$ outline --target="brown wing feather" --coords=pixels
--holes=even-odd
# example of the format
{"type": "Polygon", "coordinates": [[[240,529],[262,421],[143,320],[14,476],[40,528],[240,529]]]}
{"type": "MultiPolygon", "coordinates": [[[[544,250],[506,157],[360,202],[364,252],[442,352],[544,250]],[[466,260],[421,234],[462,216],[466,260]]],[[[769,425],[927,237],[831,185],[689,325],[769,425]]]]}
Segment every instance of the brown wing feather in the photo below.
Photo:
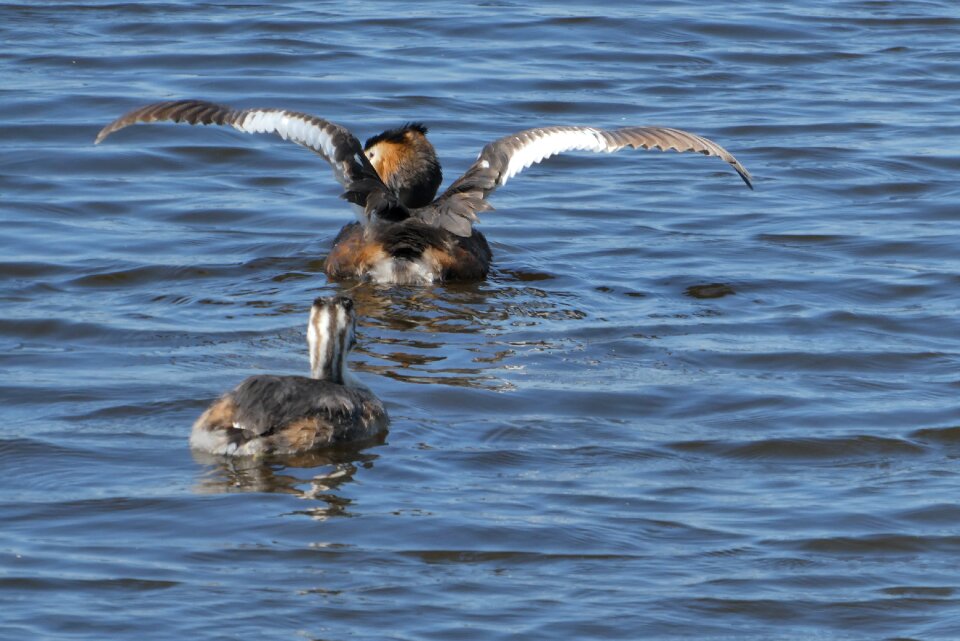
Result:
{"type": "Polygon", "coordinates": [[[390,219],[402,219],[408,215],[393,193],[384,185],[364,154],[360,141],[346,128],[316,116],[283,109],[237,109],[201,100],[177,100],[150,104],[127,113],[104,127],[97,135],[94,143],[99,143],[113,133],[134,124],[166,121],[196,125],[227,125],[247,133],[273,133],[314,151],[330,164],[337,180],[347,189],[343,197],[365,209],[368,217],[373,214],[390,219]],[[379,196],[373,200],[377,203],[368,208],[368,197],[375,193],[379,196]]]}

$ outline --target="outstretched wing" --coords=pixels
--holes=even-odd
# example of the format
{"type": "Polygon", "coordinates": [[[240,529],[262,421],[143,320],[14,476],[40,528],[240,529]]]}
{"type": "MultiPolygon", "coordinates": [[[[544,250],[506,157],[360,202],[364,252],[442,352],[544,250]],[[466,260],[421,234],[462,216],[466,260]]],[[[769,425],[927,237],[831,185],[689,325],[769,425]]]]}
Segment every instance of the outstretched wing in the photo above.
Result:
{"type": "Polygon", "coordinates": [[[749,188],[753,189],[750,175],[734,156],[719,145],[705,138],[681,130],[659,127],[627,127],[610,130],[578,126],[556,126],[531,129],[501,138],[484,147],[475,163],[423,212],[422,217],[458,235],[469,236],[477,213],[492,208],[486,201],[487,196],[523,170],[552,156],[569,151],[581,150],[599,152],[614,152],[626,147],[686,152],[690,151],[721,158],[734,168],[749,188]]]}
{"type": "Polygon", "coordinates": [[[407,214],[390,190],[384,185],[363,152],[362,146],[358,139],[346,128],[316,116],[283,109],[236,109],[201,100],[178,100],[151,104],[128,113],[104,127],[97,135],[95,145],[113,133],[134,124],[168,121],[193,125],[228,125],[245,133],[273,133],[314,151],[330,164],[336,178],[346,190],[344,198],[366,209],[368,214],[373,213],[389,219],[404,218],[407,214]]]}

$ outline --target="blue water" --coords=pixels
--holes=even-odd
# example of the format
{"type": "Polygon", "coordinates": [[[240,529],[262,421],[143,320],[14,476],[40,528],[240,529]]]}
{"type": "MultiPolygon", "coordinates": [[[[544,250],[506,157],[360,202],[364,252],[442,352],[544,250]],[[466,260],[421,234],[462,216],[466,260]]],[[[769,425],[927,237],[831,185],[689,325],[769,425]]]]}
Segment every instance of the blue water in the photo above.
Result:
{"type": "Polygon", "coordinates": [[[724,639],[960,639],[960,472],[960,241],[959,8],[953,2],[681,2],[608,8],[582,2],[465,4],[437,3],[11,3],[0,5],[0,474],[0,639],[724,639]],[[426,122],[450,183],[489,141],[528,127],[551,124],[674,126],[707,136],[731,150],[756,178],[753,193],[718,159],[656,152],[566,155],[529,169],[494,195],[480,225],[496,256],[487,282],[412,288],[327,282],[322,262],[337,231],[352,216],[324,162],[292,144],[224,129],[163,125],[133,127],[94,147],[98,128],[142,103],[190,96],[239,107],[278,106],[313,113],[349,127],[361,139],[408,121],[426,122]],[[385,440],[270,464],[203,459],[186,446],[191,423],[211,400],[253,372],[306,373],[305,323],[313,297],[343,290],[355,298],[362,320],[354,370],[386,403],[393,421],[385,440]]]}

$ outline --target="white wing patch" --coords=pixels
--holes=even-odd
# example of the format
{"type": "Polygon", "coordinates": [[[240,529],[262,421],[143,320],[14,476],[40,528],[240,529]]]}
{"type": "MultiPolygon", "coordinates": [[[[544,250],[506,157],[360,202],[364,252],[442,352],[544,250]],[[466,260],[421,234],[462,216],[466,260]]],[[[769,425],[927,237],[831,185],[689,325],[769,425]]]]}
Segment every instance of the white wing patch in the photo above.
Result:
{"type": "Polygon", "coordinates": [[[534,140],[524,143],[518,136],[514,140],[521,145],[511,156],[506,169],[502,174],[498,184],[503,185],[511,178],[532,165],[565,151],[579,150],[599,152],[612,151],[600,132],[593,128],[583,127],[551,131],[547,130],[537,132],[534,140]]]}
{"type": "Polygon", "coordinates": [[[321,153],[328,159],[336,158],[336,151],[331,135],[323,128],[305,119],[301,116],[293,115],[283,110],[253,110],[248,112],[243,119],[232,124],[234,128],[247,133],[276,133],[282,138],[310,148],[321,153]]]}

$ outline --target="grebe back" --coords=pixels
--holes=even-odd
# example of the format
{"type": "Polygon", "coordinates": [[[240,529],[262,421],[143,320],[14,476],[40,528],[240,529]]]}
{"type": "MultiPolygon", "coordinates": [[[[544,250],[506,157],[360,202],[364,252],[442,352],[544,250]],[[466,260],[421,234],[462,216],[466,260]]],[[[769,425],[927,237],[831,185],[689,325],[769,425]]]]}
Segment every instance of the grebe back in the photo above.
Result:
{"type": "Polygon", "coordinates": [[[212,404],[195,422],[190,439],[192,448],[212,454],[234,456],[290,455],[307,452],[338,442],[367,438],[385,430],[388,420],[384,406],[367,387],[358,382],[347,368],[346,357],[355,343],[355,314],[352,300],[342,296],[316,299],[312,305],[307,331],[312,377],[264,375],[251,376],[212,404]]]}
{"type": "Polygon", "coordinates": [[[443,176],[434,148],[426,138],[427,128],[414,122],[369,138],[364,146],[346,128],[315,116],[283,109],[236,109],[196,99],[151,104],[130,112],[104,127],[96,137],[97,144],[114,132],[134,124],[170,121],[179,123],[228,125],[247,133],[272,133],[313,150],[329,163],[345,191],[341,196],[355,206],[358,222],[343,226],[325,263],[325,271],[331,278],[360,278],[382,283],[423,284],[446,280],[476,280],[486,277],[493,255],[485,238],[474,226],[480,212],[491,210],[487,197],[526,168],[561,153],[578,150],[609,153],[626,148],[699,153],[720,158],[732,166],[748,187],[753,188],[750,175],[734,156],[713,141],[682,130],[662,127],[624,127],[610,130],[580,126],[539,127],[506,136],[484,146],[475,162],[439,196],[435,196],[443,176]]]}

